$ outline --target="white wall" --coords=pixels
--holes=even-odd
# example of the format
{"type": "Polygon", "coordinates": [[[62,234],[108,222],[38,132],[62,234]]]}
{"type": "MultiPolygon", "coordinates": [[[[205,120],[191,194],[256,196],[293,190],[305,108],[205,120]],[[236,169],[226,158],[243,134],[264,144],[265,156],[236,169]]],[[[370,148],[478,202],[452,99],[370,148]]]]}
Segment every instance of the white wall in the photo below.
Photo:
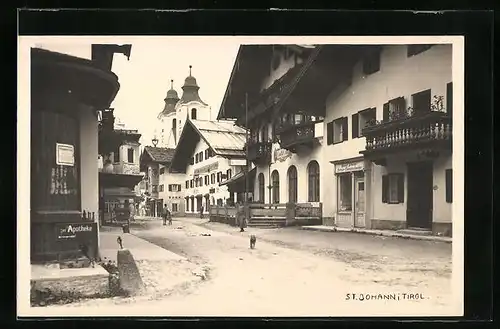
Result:
{"type": "Polygon", "coordinates": [[[269,72],[269,76],[264,79],[261,85],[261,91],[271,86],[274,82],[276,80],[283,76],[287,71],[295,66],[296,56],[298,64],[303,62],[303,59],[298,56],[290,51],[289,58],[285,59],[285,50],[275,50],[276,54],[280,59],[280,64],[276,70],[272,70],[272,66],[270,61],[269,66],[270,70],[269,72]]]}
{"type": "Polygon", "coordinates": [[[201,103],[196,101],[193,101],[188,103],[182,104],[179,102],[176,106],[177,128],[178,132],[177,136],[180,137],[181,133],[186,121],[187,117],[191,119],[191,110],[196,107],[197,111],[196,120],[210,120],[211,111],[210,107],[201,103]]]}
{"type": "Polygon", "coordinates": [[[98,122],[91,109],[86,108],[82,108],[79,110],[80,116],[80,145],[81,177],[81,203],[82,211],[91,212],[95,212],[97,220],[99,210],[98,171],[98,163],[97,159],[98,155],[98,122]]]}
{"type": "MultiPolygon", "coordinates": [[[[362,62],[357,63],[353,71],[352,82],[344,91],[333,90],[326,102],[326,112],[324,128],[324,135],[326,136],[327,123],[335,119],[346,116],[348,117],[348,140],[339,144],[329,145],[324,144],[322,174],[322,200],[324,200],[324,216],[328,217],[336,210],[336,191],[337,187],[334,183],[334,165],[329,162],[361,156],[358,152],[365,148],[366,141],[364,137],[352,139],[352,114],[370,107],[376,107],[377,113],[377,120],[381,120],[383,115],[383,104],[396,97],[404,96],[407,101],[407,106],[411,106],[411,95],[430,88],[432,95],[441,95],[446,97],[446,84],[452,81],[452,45],[437,45],[424,52],[411,57],[407,57],[407,47],[403,45],[392,45],[383,47],[381,55],[380,71],[365,77],[362,73],[362,62]]],[[[391,209],[391,213],[383,216],[399,215],[391,209]]]]}

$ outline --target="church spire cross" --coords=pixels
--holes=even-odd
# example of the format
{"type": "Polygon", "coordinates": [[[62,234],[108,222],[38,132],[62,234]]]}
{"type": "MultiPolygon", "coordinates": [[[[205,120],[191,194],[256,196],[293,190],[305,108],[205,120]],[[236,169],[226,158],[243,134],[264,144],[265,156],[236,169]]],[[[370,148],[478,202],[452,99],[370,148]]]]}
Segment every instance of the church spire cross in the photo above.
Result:
{"type": "Polygon", "coordinates": [[[191,72],[192,70],[192,65],[189,65],[189,76],[192,76],[191,72]]]}
{"type": "Polygon", "coordinates": [[[173,89],[173,81],[175,80],[171,79],[171,89],[173,89]]]}

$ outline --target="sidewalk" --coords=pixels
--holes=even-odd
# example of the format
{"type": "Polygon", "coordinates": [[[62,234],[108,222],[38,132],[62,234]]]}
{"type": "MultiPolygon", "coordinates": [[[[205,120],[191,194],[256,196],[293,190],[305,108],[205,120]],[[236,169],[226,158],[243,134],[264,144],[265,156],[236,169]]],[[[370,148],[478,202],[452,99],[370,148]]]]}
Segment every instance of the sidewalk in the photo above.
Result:
{"type": "Polygon", "coordinates": [[[448,237],[427,235],[420,235],[403,233],[395,231],[385,230],[377,230],[354,228],[341,228],[332,226],[318,225],[313,226],[302,226],[301,229],[304,230],[320,231],[325,232],[347,232],[365,234],[376,235],[388,237],[392,237],[410,239],[422,240],[443,242],[448,243],[452,243],[452,238],[448,237]]]}
{"type": "Polygon", "coordinates": [[[100,251],[101,257],[114,261],[116,261],[117,251],[120,248],[117,242],[117,238],[121,236],[123,248],[130,250],[135,260],[138,261],[142,260],[151,261],[166,260],[164,261],[179,260],[185,260],[185,258],[172,252],[162,248],[147,241],[128,233],[124,234],[120,229],[115,229],[117,230],[103,232],[102,230],[99,234],[100,238],[100,251]]]}

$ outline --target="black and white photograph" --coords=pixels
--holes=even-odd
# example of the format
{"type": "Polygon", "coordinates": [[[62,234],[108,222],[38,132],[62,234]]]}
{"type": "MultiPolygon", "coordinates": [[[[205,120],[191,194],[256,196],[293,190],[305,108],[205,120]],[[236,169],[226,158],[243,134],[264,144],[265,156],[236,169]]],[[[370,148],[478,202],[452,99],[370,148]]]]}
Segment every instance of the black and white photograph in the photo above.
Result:
{"type": "Polygon", "coordinates": [[[228,317],[462,316],[464,304],[464,37],[456,36],[23,36],[19,36],[18,195],[25,195],[18,207],[18,316],[97,316],[228,317]]]}

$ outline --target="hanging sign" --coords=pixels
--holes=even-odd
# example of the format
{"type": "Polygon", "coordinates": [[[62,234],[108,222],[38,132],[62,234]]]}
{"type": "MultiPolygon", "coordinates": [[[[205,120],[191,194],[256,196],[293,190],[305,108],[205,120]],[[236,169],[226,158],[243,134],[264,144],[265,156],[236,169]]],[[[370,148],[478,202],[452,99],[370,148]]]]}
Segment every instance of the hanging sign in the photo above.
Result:
{"type": "Polygon", "coordinates": [[[364,170],[364,161],[357,161],[359,162],[354,162],[338,164],[335,165],[335,173],[340,174],[338,173],[343,173],[356,171],[360,171],[364,170]]]}
{"type": "Polygon", "coordinates": [[[56,163],[57,165],[66,166],[74,166],[75,161],[74,152],[74,145],[56,143],[56,163]]]}

